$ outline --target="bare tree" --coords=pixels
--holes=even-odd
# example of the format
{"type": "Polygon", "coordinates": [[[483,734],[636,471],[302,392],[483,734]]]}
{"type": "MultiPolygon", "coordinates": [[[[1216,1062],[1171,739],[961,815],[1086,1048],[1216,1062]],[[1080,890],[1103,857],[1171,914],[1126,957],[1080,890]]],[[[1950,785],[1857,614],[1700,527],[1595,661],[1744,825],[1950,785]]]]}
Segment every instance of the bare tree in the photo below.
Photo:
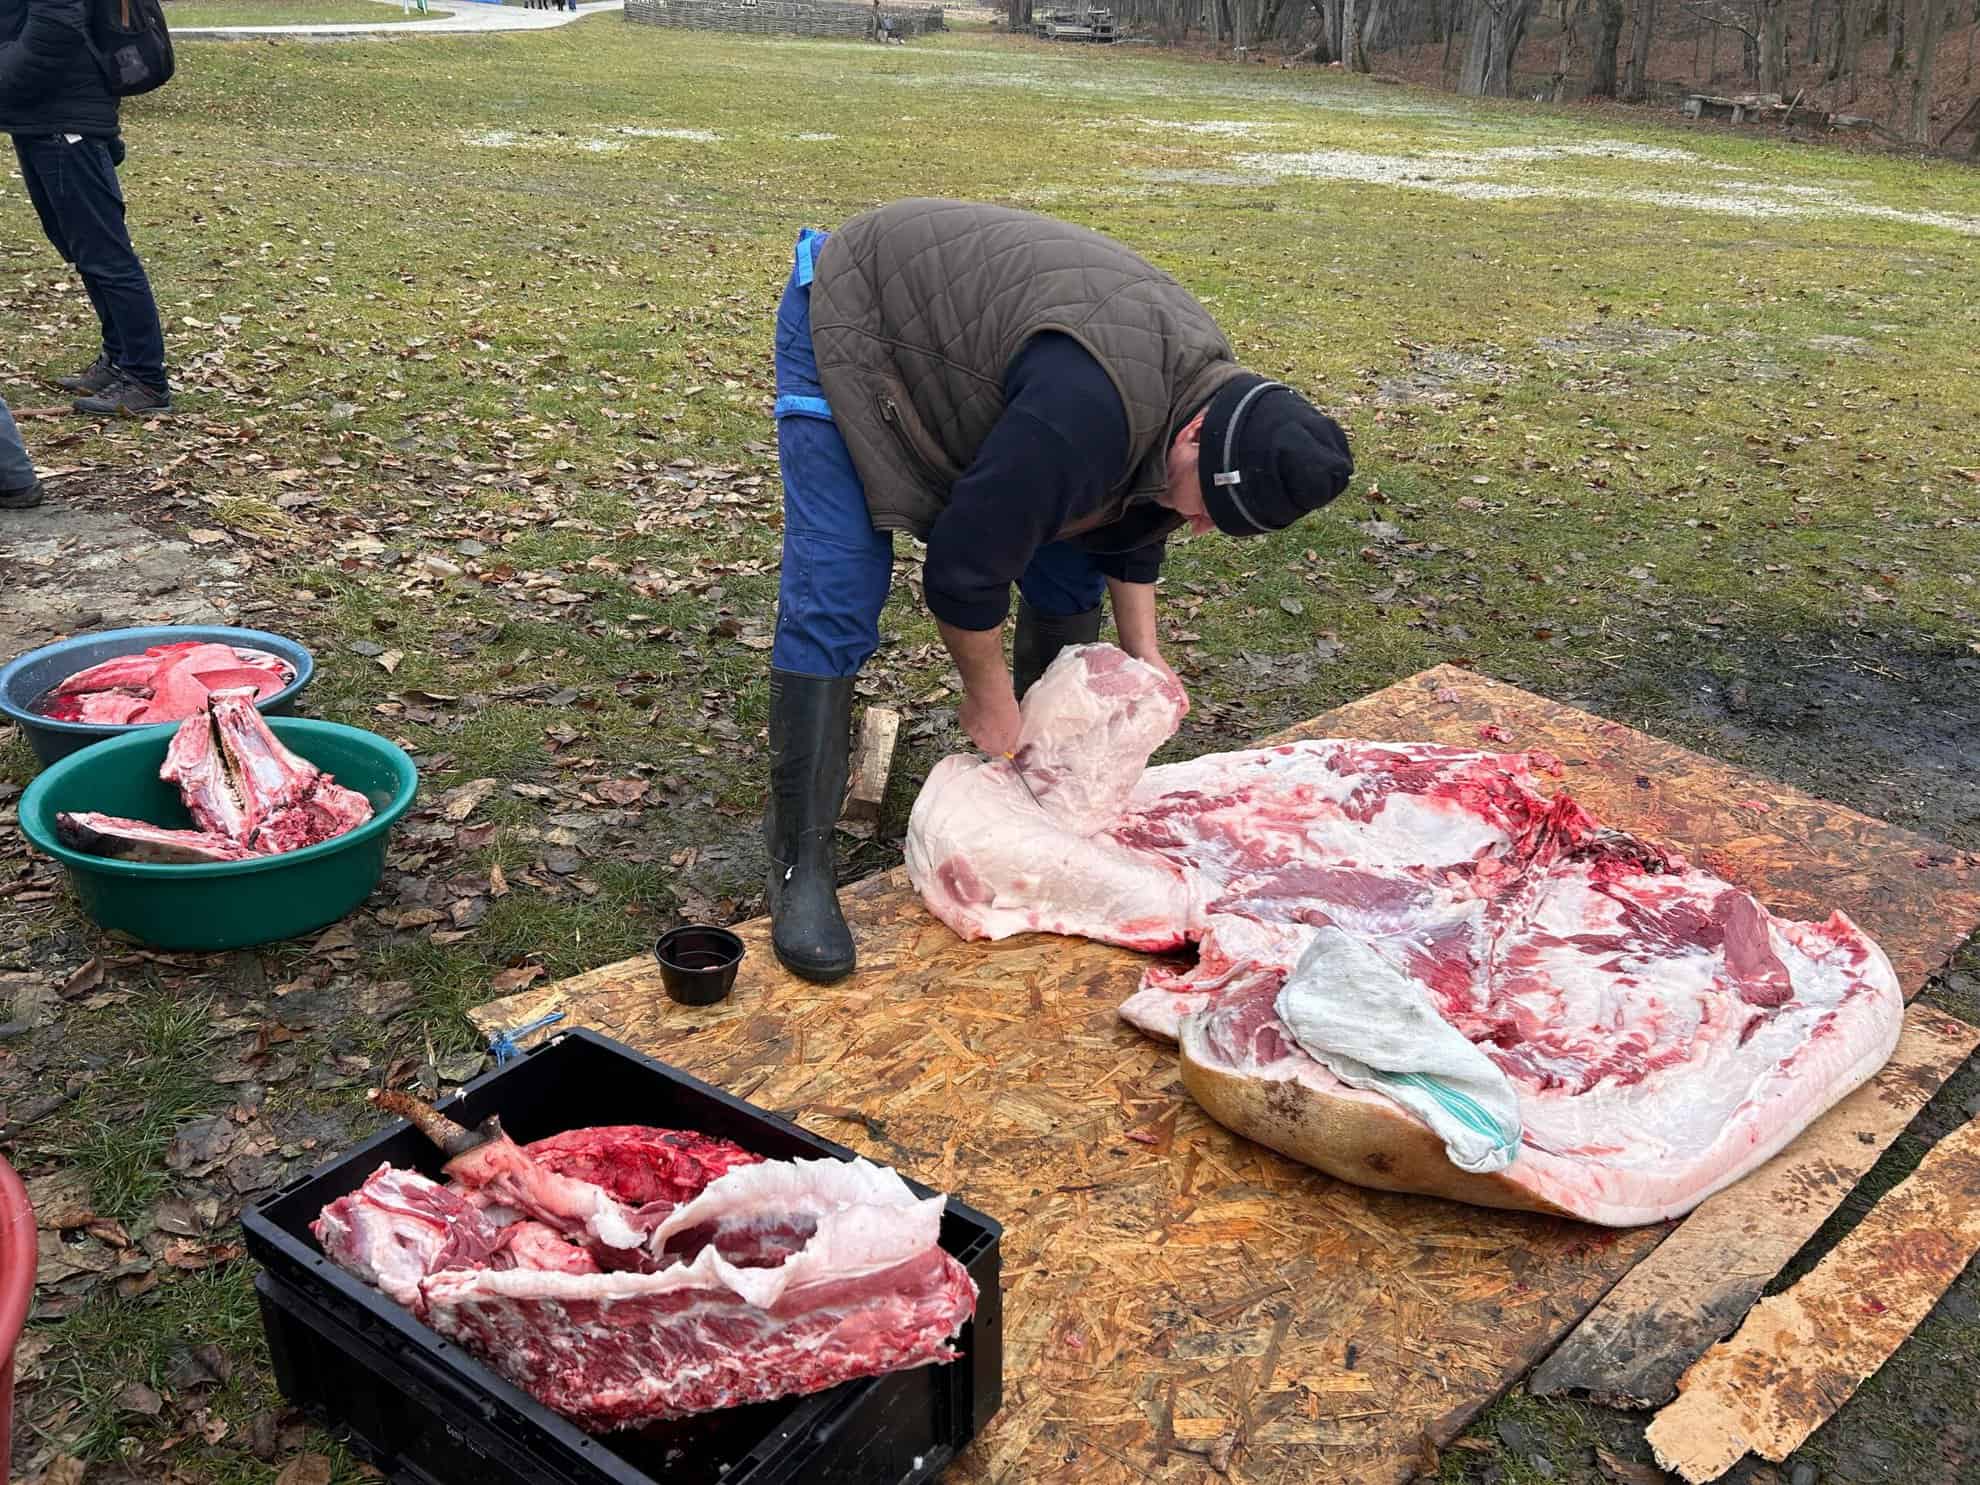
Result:
{"type": "Polygon", "coordinates": [[[1617,54],[1625,17],[1623,0],[1597,0],[1598,29],[1592,51],[1592,74],[1591,95],[1614,98],[1617,92],[1617,54]]]}
{"type": "Polygon", "coordinates": [[[1458,85],[1459,93],[1471,96],[1508,96],[1510,89],[1511,65],[1525,31],[1534,0],[1476,0],[1472,13],[1470,37],[1458,85]]]}
{"type": "Polygon", "coordinates": [[[1622,96],[1624,101],[1641,102],[1648,98],[1648,64],[1656,21],[1657,0],[1639,0],[1632,35],[1632,50],[1622,96]]]}
{"type": "Polygon", "coordinates": [[[1549,92],[1550,100],[1557,103],[1565,100],[1574,56],[1574,46],[1578,25],[1588,0],[1563,0],[1563,21],[1556,64],[1549,92]]]}
{"type": "Polygon", "coordinates": [[[1932,141],[1930,116],[1936,59],[1942,18],[1941,0],[1917,0],[1919,11],[1917,18],[1917,52],[1911,64],[1908,138],[1915,143],[1928,144],[1932,141]]]}
{"type": "MultiPolygon", "coordinates": [[[[1755,30],[1759,46],[1759,84],[1761,93],[1785,94],[1789,72],[1787,54],[1788,20],[1787,0],[1754,0],[1757,13],[1755,30]]],[[[1937,0],[1925,0],[1929,5],[1937,0]]]]}
{"type": "Polygon", "coordinates": [[[1826,75],[1828,81],[1850,80],[1850,98],[1855,98],[1857,61],[1862,45],[1869,0],[1838,0],[1830,60],[1826,75]]]}

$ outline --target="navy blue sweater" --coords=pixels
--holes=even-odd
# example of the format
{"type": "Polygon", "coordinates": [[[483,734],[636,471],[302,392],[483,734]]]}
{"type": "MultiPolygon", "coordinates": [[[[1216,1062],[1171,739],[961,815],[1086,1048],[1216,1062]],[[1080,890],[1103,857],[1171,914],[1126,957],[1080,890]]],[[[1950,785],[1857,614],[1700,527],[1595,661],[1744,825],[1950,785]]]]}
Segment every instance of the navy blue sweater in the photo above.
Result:
{"type": "MultiPolygon", "coordinates": [[[[1009,591],[1039,548],[1100,508],[1128,475],[1129,426],[1121,397],[1097,360],[1070,337],[1046,333],[1031,340],[1006,370],[1005,410],[958,482],[929,534],[923,586],[927,605],[938,620],[969,631],[997,628],[1009,612],[1009,591]]],[[[1153,509],[1080,534],[1076,542],[1092,551],[1099,571],[1122,582],[1153,583],[1159,573],[1167,533],[1142,541],[1142,532],[1174,524],[1171,513],[1153,509]]]]}
{"type": "Polygon", "coordinates": [[[109,88],[89,46],[87,0],[0,0],[0,132],[29,135],[77,134],[109,137],[118,134],[118,101],[109,88]]]}

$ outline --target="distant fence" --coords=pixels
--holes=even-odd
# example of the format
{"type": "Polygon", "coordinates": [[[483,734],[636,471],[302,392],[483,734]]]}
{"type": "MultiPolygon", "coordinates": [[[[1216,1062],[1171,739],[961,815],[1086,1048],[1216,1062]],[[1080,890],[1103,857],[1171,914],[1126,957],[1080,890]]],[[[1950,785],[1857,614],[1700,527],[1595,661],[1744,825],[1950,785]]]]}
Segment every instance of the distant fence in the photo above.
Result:
{"type": "MultiPolygon", "coordinates": [[[[867,37],[872,34],[875,12],[872,6],[833,0],[626,0],[624,11],[627,22],[680,28],[811,36],[867,37]]],[[[945,28],[942,7],[905,7],[882,5],[879,13],[894,21],[897,36],[913,36],[945,28]]]]}

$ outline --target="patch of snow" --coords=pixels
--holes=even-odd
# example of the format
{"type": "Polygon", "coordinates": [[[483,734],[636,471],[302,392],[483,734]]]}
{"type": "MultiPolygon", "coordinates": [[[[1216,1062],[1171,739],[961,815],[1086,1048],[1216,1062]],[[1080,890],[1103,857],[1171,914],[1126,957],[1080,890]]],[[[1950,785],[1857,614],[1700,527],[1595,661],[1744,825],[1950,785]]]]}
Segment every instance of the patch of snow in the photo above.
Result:
{"type": "Polygon", "coordinates": [[[1219,119],[1196,121],[1182,121],[1142,118],[1135,121],[1144,129],[1160,132],[1172,132],[1230,138],[1250,138],[1262,131],[1270,131],[1282,128],[1282,124],[1252,120],[1219,119]]]}
{"type": "Polygon", "coordinates": [[[495,148],[513,148],[519,141],[519,137],[514,131],[504,130],[491,130],[478,133],[472,133],[466,136],[466,142],[472,145],[495,148]]]}
{"type": "Polygon", "coordinates": [[[714,131],[698,128],[661,128],[618,126],[612,132],[632,137],[668,139],[702,143],[721,142],[722,136],[714,131]]]}
{"type": "Polygon", "coordinates": [[[1134,172],[1135,178],[1153,184],[1196,184],[1229,187],[1252,188],[1270,186],[1273,180],[1267,176],[1209,169],[1143,169],[1134,172]]]}
{"type": "Polygon", "coordinates": [[[841,137],[834,133],[824,132],[802,132],[795,137],[801,142],[831,142],[837,140],[841,137]]]}
{"type": "Polygon", "coordinates": [[[1713,180],[1690,190],[1579,180],[1537,181],[1493,179],[1518,166],[1552,159],[1600,156],[1663,166],[1694,158],[1684,151],[1597,140],[1586,145],[1489,147],[1470,151],[1445,150],[1422,155],[1385,154],[1341,149],[1280,153],[1245,153],[1233,157],[1232,164],[1264,176],[1311,178],[1393,186],[1466,199],[1561,199],[1655,206],[1755,219],[1860,216],[1980,236],[1980,218],[1926,210],[1910,210],[1862,202],[1833,189],[1745,180],[1713,180]]]}

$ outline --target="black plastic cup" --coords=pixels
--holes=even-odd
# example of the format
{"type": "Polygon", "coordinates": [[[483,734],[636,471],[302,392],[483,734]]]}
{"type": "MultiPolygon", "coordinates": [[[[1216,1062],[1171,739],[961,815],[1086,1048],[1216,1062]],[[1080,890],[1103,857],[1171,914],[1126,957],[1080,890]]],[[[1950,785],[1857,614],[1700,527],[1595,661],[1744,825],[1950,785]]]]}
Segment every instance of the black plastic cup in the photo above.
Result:
{"type": "Polygon", "coordinates": [[[744,951],[742,940],[731,931],[717,926],[689,924],[677,927],[660,936],[654,952],[668,996],[678,1003],[698,1006],[714,1004],[726,998],[733,987],[744,951]]]}

